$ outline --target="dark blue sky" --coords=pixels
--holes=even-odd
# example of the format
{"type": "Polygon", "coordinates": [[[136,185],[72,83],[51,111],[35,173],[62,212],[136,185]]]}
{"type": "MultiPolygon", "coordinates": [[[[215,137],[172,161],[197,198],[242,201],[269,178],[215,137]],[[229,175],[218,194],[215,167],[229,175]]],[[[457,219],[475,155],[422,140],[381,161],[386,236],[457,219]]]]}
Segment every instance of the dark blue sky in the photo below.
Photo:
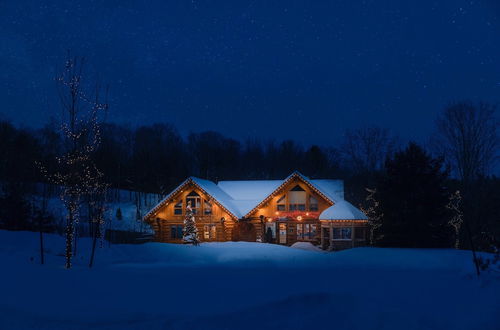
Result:
{"type": "Polygon", "coordinates": [[[473,1],[452,0],[430,1],[375,0],[371,1],[126,1],[40,1],[4,0],[0,3],[0,95],[2,116],[28,126],[42,126],[50,115],[58,116],[59,108],[53,78],[68,48],[75,54],[87,57],[89,71],[97,71],[111,86],[111,120],[134,125],[169,121],[182,132],[213,130],[241,139],[251,136],[280,139],[293,138],[301,142],[335,145],[345,128],[367,125],[390,127],[403,138],[424,141],[432,129],[435,116],[448,102],[461,99],[482,100],[495,103],[500,101],[500,1],[493,0],[473,1]]]}

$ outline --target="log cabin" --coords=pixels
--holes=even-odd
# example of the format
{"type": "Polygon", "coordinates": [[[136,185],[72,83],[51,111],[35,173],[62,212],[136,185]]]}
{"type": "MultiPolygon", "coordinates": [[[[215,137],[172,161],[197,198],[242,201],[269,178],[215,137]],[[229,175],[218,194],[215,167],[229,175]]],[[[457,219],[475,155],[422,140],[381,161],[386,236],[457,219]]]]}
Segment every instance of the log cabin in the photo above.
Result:
{"type": "Polygon", "coordinates": [[[187,205],[191,205],[194,215],[201,242],[250,241],[289,245],[299,242],[310,242],[328,250],[338,250],[365,245],[367,237],[367,218],[365,214],[344,199],[344,186],[342,180],[320,179],[310,179],[296,171],[283,180],[220,181],[218,183],[190,176],[144,216],[144,221],[151,225],[155,233],[155,240],[159,242],[176,243],[183,243],[183,226],[187,205]]]}

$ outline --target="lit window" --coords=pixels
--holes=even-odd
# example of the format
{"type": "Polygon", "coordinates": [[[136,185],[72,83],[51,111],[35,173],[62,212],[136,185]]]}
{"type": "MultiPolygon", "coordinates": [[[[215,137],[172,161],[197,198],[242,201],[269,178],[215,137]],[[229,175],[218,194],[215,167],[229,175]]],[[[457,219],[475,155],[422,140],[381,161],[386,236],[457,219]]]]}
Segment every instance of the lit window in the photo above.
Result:
{"type": "Polygon", "coordinates": [[[186,205],[190,205],[193,211],[193,214],[199,214],[201,206],[201,197],[195,192],[193,191],[187,195],[186,200],[186,205]]]}
{"type": "Polygon", "coordinates": [[[212,206],[211,202],[210,202],[206,200],[204,202],[204,214],[207,215],[211,215],[212,213],[212,206]]]}
{"type": "Polygon", "coordinates": [[[297,224],[297,239],[303,239],[304,237],[303,224],[297,224]]]}
{"type": "Polygon", "coordinates": [[[182,200],[180,200],[176,205],[175,203],[174,210],[174,214],[177,215],[182,215],[182,200]]]}
{"type": "Polygon", "coordinates": [[[317,231],[317,225],[315,224],[311,224],[305,223],[307,224],[297,224],[297,239],[300,240],[312,240],[316,239],[317,231]]]}
{"type": "Polygon", "coordinates": [[[289,202],[289,210],[292,211],[305,211],[306,205],[306,192],[298,185],[295,186],[295,187],[288,192],[289,202]]]}
{"type": "Polygon", "coordinates": [[[217,233],[216,226],[215,224],[211,224],[207,225],[204,225],[204,239],[207,240],[216,240],[217,233]]]}

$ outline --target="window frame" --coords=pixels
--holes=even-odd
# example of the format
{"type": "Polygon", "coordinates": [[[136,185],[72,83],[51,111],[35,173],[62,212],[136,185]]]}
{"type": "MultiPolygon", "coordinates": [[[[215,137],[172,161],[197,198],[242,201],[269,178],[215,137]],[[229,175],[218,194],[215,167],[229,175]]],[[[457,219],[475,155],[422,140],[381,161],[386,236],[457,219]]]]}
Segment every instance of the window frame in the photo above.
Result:
{"type": "Polygon", "coordinates": [[[194,190],[188,194],[185,198],[186,202],[186,207],[187,209],[187,205],[191,205],[191,208],[193,212],[193,215],[199,215],[202,210],[202,205],[201,196],[194,190]],[[192,201],[190,200],[194,200],[194,206],[188,202],[192,201]],[[198,207],[195,206],[198,205],[198,207]]]}
{"type": "Polygon", "coordinates": [[[203,206],[203,215],[207,216],[211,216],[213,213],[213,203],[211,201],[204,199],[203,206]],[[208,203],[209,207],[207,208],[206,204],[207,205],[208,203]],[[207,210],[209,210],[208,214],[207,211],[207,210]]]}
{"type": "Polygon", "coordinates": [[[306,241],[312,241],[317,240],[318,230],[318,225],[315,223],[297,223],[297,240],[306,241]],[[299,232],[301,232],[301,236],[299,236],[299,232]]]}
{"type": "Polygon", "coordinates": [[[182,199],[177,202],[179,203],[174,204],[174,215],[183,215],[183,201],[182,199]],[[180,207],[179,205],[180,203],[180,207]],[[180,214],[179,212],[180,210],[180,214]]]}
{"type": "Polygon", "coordinates": [[[289,211],[306,211],[307,205],[308,193],[298,184],[291,189],[287,192],[288,198],[288,207],[289,211]],[[291,202],[294,198],[291,196],[296,196],[295,199],[299,200],[304,203],[293,203],[291,202]],[[297,194],[295,195],[292,194],[297,194]]]}
{"type": "Polygon", "coordinates": [[[309,211],[313,212],[317,212],[319,209],[319,201],[315,196],[311,195],[309,195],[309,201],[308,199],[309,205],[309,211]],[[315,200],[315,203],[311,203],[312,200],[315,200]],[[313,210],[312,205],[314,205],[316,206],[313,210]]]}
{"type": "Polygon", "coordinates": [[[285,212],[286,210],[286,194],[277,200],[276,205],[276,210],[280,212],[285,212]],[[282,206],[282,210],[281,208],[282,206]]]}
{"type": "Polygon", "coordinates": [[[203,229],[203,237],[205,241],[216,241],[217,239],[217,228],[216,224],[204,224],[203,229]]]}
{"type": "Polygon", "coordinates": [[[170,227],[170,238],[173,239],[182,239],[183,237],[183,231],[184,227],[183,225],[175,224],[171,224],[170,227]]]}
{"type": "Polygon", "coordinates": [[[334,241],[352,241],[352,236],[353,234],[352,227],[334,227],[332,228],[333,234],[332,236],[334,241]],[[349,234],[349,238],[345,238],[343,234],[346,231],[348,231],[350,235],[349,234]],[[335,231],[338,230],[340,234],[339,238],[335,238],[335,231]]]}

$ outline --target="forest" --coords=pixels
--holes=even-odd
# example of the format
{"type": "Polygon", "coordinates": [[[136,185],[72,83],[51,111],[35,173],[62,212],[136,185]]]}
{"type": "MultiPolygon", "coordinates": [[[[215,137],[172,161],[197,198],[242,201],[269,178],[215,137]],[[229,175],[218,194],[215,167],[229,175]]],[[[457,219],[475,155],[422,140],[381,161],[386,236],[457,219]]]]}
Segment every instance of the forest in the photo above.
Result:
{"type": "MultiPolygon", "coordinates": [[[[386,128],[366,127],[344,131],[343,142],[333,146],[303,145],[299,140],[266,141],[255,138],[244,141],[235,140],[213,131],[192,133],[184,137],[171,125],[163,123],[135,127],[108,122],[99,122],[99,143],[90,155],[92,162],[100,171],[108,189],[122,189],[151,193],[166,194],[190,175],[212,180],[282,179],[296,170],[311,178],[326,178],[343,179],[345,183],[346,199],[362,208],[373,220],[375,244],[385,246],[430,247],[452,247],[457,237],[457,247],[470,248],[472,243],[481,250],[494,251],[498,246],[500,228],[498,217],[500,213],[500,183],[494,172],[498,150],[496,108],[491,105],[464,101],[451,104],[437,116],[435,133],[424,146],[411,142],[407,144],[386,128]],[[450,202],[459,206],[451,208],[450,202]]],[[[54,172],[61,166],[58,162],[67,148],[67,139],[57,120],[52,120],[41,128],[21,128],[3,119],[0,123],[0,177],[1,185],[0,208],[0,227],[8,229],[36,229],[37,208],[27,196],[34,193],[35,183],[51,183],[44,172],[54,172]]]]}

